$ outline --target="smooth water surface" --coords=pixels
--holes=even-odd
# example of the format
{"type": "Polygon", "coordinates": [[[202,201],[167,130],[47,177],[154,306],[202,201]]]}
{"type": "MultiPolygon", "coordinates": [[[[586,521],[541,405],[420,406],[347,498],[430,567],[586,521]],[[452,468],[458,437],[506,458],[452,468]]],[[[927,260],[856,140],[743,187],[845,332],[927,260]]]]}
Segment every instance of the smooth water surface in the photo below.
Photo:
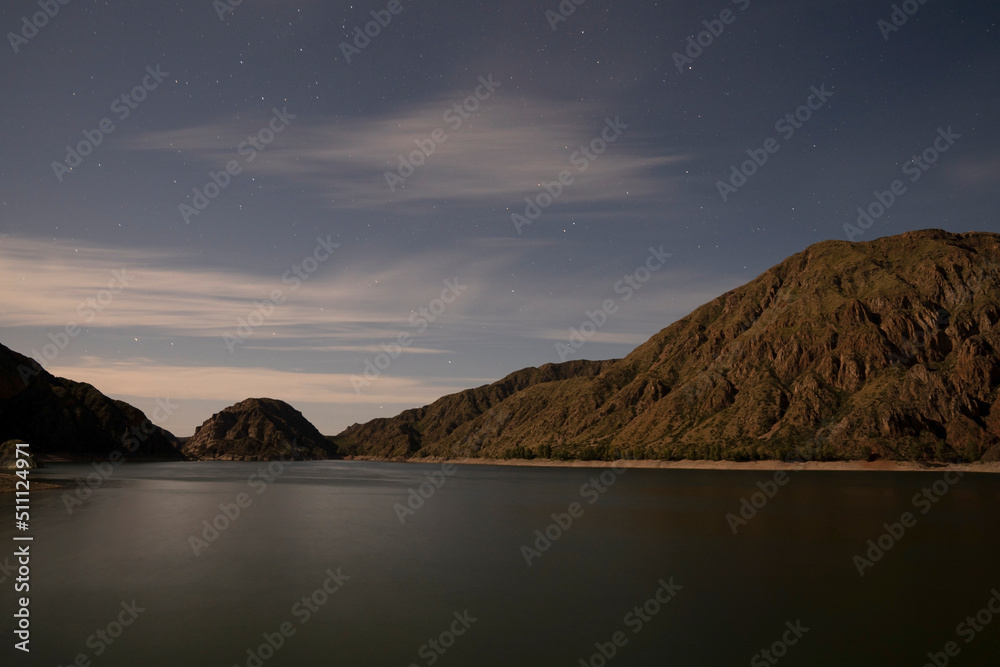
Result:
{"type": "MultiPolygon", "coordinates": [[[[462,466],[431,494],[427,473],[441,481],[441,465],[346,462],[275,463],[270,477],[262,463],[189,462],[123,465],[87,499],[67,510],[65,490],[31,493],[31,655],[12,650],[13,574],[0,569],[4,638],[2,664],[69,665],[81,654],[93,665],[168,666],[455,665],[716,665],[773,664],[754,656],[786,636],[796,644],[778,647],[780,665],[922,665],[951,640],[961,649],[953,665],[994,665],[1000,652],[1000,616],[972,636],[957,633],[958,624],[984,607],[1000,582],[1000,477],[967,473],[936,502],[914,505],[914,496],[944,473],[796,472],[735,535],[726,519],[774,473],[717,471],[565,468],[462,466]],[[861,577],[853,560],[908,510],[917,522],[861,577]],[[551,543],[534,542],[573,503],[580,503],[570,527],[550,527],[551,543]],[[427,500],[402,523],[398,513],[421,483],[427,500]],[[191,543],[213,519],[224,529],[200,547],[191,543]],[[241,493],[244,506],[226,528],[218,506],[235,504],[241,493]],[[675,585],[669,603],[651,602],[661,585],[675,585]],[[808,629],[800,639],[787,633],[786,621],[808,629]],[[522,546],[540,547],[528,566],[522,546]],[[280,648],[259,650],[268,634],[280,648]]],[[[13,496],[0,497],[0,566],[14,549],[13,496]]],[[[94,471],[87,465],[58,465],[32,473],[37,477],[76,479],[94,471]]]]}

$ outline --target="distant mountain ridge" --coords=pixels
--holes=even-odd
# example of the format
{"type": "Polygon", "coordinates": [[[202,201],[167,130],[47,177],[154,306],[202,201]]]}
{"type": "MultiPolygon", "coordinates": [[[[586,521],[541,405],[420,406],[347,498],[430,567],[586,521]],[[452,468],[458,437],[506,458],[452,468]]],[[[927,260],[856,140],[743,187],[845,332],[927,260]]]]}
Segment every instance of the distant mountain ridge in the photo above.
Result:
{"type": "Polygon", "coordinates": [[[343,451],[355,454],[400,457],[452,455],[475,437],[477,456],[501,457],[524,453],[572,458],[759,459],[821,459],[1000,460],[1000,328],[1000,234],[922,230],[862,243],[824,241],[792,256],[750,282],[719,297],[659,332],[621,361],[571,362],[521,370],[498,383],[444,397],[429,406],[352,426],[334,438],[343,451]],[[510,386],[511,377],[535,378],[510,386]]]}
{"type": "Polygon", "coordinates": [[[623,359],[603,361],[577,360],[519,370],[496,382],[440,398],[429,405],[350,427],[327,439],[293,407],[276,399],[250,398],[212,415],[183,445],[130,404],[110,399],[89,385],[52,376],[31,359],[0,345],[0,442],[16,439],[30,443],[39,458],[100,459],[119,449],[130,459],[214,459],[218,460],[321,459],[344,455],[407,459],[437,456],[682,459],[807,459],[1000,460],[1000,235],[982,232],[958,234],[925,229],[863,243],[829,241],[815,244],[669,325],[623,359]]]}

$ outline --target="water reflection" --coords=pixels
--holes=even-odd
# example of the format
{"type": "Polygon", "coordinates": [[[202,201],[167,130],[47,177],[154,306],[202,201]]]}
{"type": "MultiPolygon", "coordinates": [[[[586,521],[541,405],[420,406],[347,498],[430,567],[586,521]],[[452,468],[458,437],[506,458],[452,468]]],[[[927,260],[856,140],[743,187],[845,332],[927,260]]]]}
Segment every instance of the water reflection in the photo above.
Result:
{"type": "MultiPolygon", "coordinates": [[[[967,475],[862,579],[851,559],[911,504],[912,496],[937,476],[920,473],[799,472],[734,536],[725,519],[769,472],[629,470],[590,505],[580,489],[601,470],[461,466],[402,524],[393,508],[441,466],[351,462],[290,463],[261,477],[262,463],[205,462],[125,465],[69,515],[59,491],[33,493],[32,664],[68,664],[81,654],[97,665],[246,665],[260,659],[262,642],[274,650],[265,665],[424,665],[433,653],[441,665],[577,665],[624,627],[629,641],[615,650],[615,665],[692,665],[745,664],[799,618],[811,629],[782,661],[789,665],[853,665],[916,664],[943,644],[966,614],[976,612],[993,587],[1000,522],[996,516],[1000,487],[993,476],[967,475]],[[683,589],[635,635],[622,620],[670,577],[683,589]],[[575,501],[583,511],[529,568],[520,550],[575,501]],[[88,640],[133,600],[145,610],[110,644],[88,640]],[[302,624],[298,609],[339,569],[346,579],[302,624]],[[430,647],[465,612],[478,619],[444,653],[430,647]]],[[[963,650],[964,664],[982,664],[1000,645],[995,628],[963,650]]],[[[85,466],[61,465],[38,473],[71,480],[88,472],[85,466]]],[[[1,498],[0,510],[13,512],[13,498],[1,498]]],[[[0,539],[10,545],[11,529],[4,528],[0,539]]]]}

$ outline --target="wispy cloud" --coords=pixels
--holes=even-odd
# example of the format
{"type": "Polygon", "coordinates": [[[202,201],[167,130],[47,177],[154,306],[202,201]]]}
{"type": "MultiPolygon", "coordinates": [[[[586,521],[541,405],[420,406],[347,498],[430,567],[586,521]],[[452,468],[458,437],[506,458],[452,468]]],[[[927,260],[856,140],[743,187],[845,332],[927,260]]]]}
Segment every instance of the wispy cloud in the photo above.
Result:
{"type": "Polygon", "coordinates": [[[376,417],[390,417],[407,408],[428,404],[441,396],[486,383],[492,379],[469,377],[429,377],[411,378],[386,376],[371,384],[361,396],[354,392],[348,374],[300,372],[259,367],[200,366],[167,364],[148,359],[87,356],[72,366],[53,366],[47,370],[57,375],[92,384],[112,397],[128,401],[153,417],[158,400],[168,399],[179,407],[162,425],[178,435],[189,435],[214,412],[249,397],[268,397],[285,401],[297,408],[325,434],[336,434],[353,422],[363,422],[376,417]]]}
{"type": "MultiPolygon", "coordinates": [[[[248,172],[303,183],[333,202],[334,207],[364,209],[426,205],[438,202],[474,202],[497,206],[520,204],[523,196],[537,192],[542,181],[553,181],[562,169],[571,169],[580,183],[568,189],[561,200],[577,204],[621,201],[626,195],[634,201],[651,196],[661,201],[670,194],[670,185],[660,168],[687,160],[681,153],[654,153],[639,128],[630,128],[581,174],[570,163],[571,155],[599,135],[605,125],[606,112],[586,103],[561,103],[515,99],[502,87],[456,130],[455,115],[444,117],[448,110],[472,91],[457,91],[454,95],[405,107],[393,114],[372,118],[297,119],[245,168],[248,172]],[[448,139],[436,145],[424,164],[392,193],[383,174],[397,168],[400,156],[417,150],[416,140],[427,142],[436,128],[442,130],[448,139]]],[[[271,111],[263,110],[256,125],[248,118],[147,133],[125,144],[128,149],[179,153],[202,161],[206,168],[220,169],[227,161],[237,158],[236,145],[265,125],[271,111]]]]}
{"type": "Polygon", "coordinates": [[[956,158],[952,164],[948,165],[948,176],[953,186],[964,190],[986,188],[994,188],[1000,180],[1000,156],[985,156],[987,157],[956,158]]]}
{"type": "MultiPolygon", "coordinates": [[[[299,285],[281,278],[289,268],[279,266],[273,274],[192,266],[188,258],[147,249],[108,248],[20,238],[8,238],[0,248],[0,280],[11,287],[2,310],[6,327],[62,327],[70,321],[96,328],[147,327],[167,336],[222,336],[277,289],[284,297],[266,319],[267,334],[290,339],[305,337],[362,341],[395,335],[413,311],[441,293],[444,280],[473,274],[470,267],[439,257],[437,262],[426,256],[396,263],[379,271],[347,252],[334,256],[299,285]],[[92,321],[85,321],[86,312],[93,312],[92,321]]],[[[460,315],[463,305],[459,299],[449,311],[450,316],[460,315]]],[[[311,243],[303,246],[304,257],[312,250],[311,243]]],[[[474,292],[477,286],[470,282],[469,291],[474,292]]]]}
{"type": "MultiPolygon", "coordinates": [[[[332,433],[355,420],[386,415],[390,408],[416,407],[452,392],[488,382],[527,364],[558,360],[554,347],[608,298],[617,298],[612,285],[639,260],[608,261],[603,273],[592,268],[555,276],[540,269],[525,271],[535,258],[554,252],[552,241],[523,239],[479,239],[419,250],[389,264],[343,247],[294,290],[280,280],[286,266],[225,269],[206,265],[209,260],[175,251],[73,244],[10,236],[0,244],[0,280],[10,287],[2,309],[3,344],[33,355],[52,373],[93,384],[107,393],[140,403],[167,396],[213,411],[248,396],[269,396],[312,405],[332,433]],[[277,288],[287,296],[233,355],[228,352],[222,338],[277,288]],[[402,358],[358,394],[350,378],[364,373],[366,362],[403,333],[411,334],[413,343],[400,351],[402,358]],[[442,294],[445,280],[457,279],[465,289],[425,330],[416,330],[412,318],[442,294]],[[37,355],[69,321],[85,329],[57,358],[42,359],[37,355]],[[111,291],[116,272],[127,279],[127,287],[111,291]],[[80,317],[100,305],[91,322],[80,317]]],[[[680,270],[664,268],[630,301],[620,300],[621,308],[591,340],[589,358],[620,356],[689,310],[733,285],[680,270]]],[[[206,417],[193,409],[186,416],[173,418],[171,427],[184,433],[206,417]]],[[[302,257],[312,251],[312,242],[303,245],[302,257]]]]}
{"type": "MultiPolygon", "coordinates": [[[[215,268],[194,265],[190,257],[151,249],[101,247],[10,237],[0,246],[0,280],[11,286],[1,313],[5,327],[62,329],[68,322],[111,331],[142,330],[162,336],[220,339],[277,289],[284,295],[247,345],[277,351],[307,350],[364,354],[403,331],[413,331],[413,318],[443,292],[444,281],[458,279],[465,291],[434,323],[447,326],[452,339],[481,337],[483,328],[521,338],[558,339],[590,309],[613,296],[614,279],[591,272],[558,276],[529,276],[533,289],[527,292],[507,289],[506,284],[524,285],[509,278],[530,254],[552,242],[508,239],[471,241],[448,248],[426,249],[384,267],[348,249],[332,257],[296,289],[281,280],[285,267],[280,265],[273,272],[215,268]],[[121,289],[116,275],[126,277],[127,285],[121,289]],[[80,318],[92,311],[91,321],[80,318]]],[[[623,313],[614,317],[614,328],[601,334],[602,343],[637,344],[643,341],[627,322],[650,320],[661,327],[733,285],[683,271],[665,269],[639,293],[644,302],[622,303],[623,313]]],[[[435,354],[447,351],[428,340],[414,344],[406,353],[435,354]]],[[[307,255],[312,245],[304,244],[302,253],[307,255]]]]}

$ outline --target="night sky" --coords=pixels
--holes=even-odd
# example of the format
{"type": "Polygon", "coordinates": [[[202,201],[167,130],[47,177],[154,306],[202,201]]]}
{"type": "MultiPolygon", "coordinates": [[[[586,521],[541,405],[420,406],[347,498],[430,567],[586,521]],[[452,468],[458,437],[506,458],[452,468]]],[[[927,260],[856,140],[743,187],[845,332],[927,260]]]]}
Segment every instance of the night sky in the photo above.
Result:
{"type": "Polygon", "coordinates": [[[4,148],[0,152],[0,272],[5,288],[0,343],[33,357],[54,374],[85,382],[148,411],[159,401],[175,406],[160,425],[184,436],[215,411],[252,395],[286,399],[326,434],[497,379],[519,368],[567,359],[620,357],[689,311],[818,240],[867,240],[921,228],[1000,231],[996,214],[1000,190],[1000,35],[996,2],[908,1],[895,10],[889,1],[557,2],[244,0],[236,7],[209,0],[137,2],[7,0],[1,7],[4,148]]]}

